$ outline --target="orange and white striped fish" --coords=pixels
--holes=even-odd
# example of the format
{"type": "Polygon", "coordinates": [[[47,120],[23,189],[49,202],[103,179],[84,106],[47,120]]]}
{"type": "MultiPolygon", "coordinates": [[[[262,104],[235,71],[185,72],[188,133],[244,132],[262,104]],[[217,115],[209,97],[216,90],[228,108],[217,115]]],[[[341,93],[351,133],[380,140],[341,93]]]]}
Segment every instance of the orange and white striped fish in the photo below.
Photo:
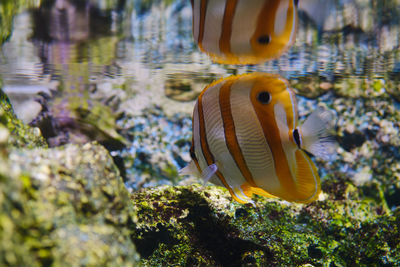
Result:
{"type": "Polygon", "coordinates": [[[193,36],[201,51],[207,53],[215,62],[229,64],[258,64],[278,57],[290,47],[294,43],[297,27],[297,5],[298,1],[294,0],[192,0],[193,20],[193,36]]]}
{"type": "Polygon", "coordinates": [[[292,202],[307,203],[316,199],[320,192],[320,180],[316,167],[305,151],[321,157],[329,156],[333,152],[335,142],[329,132],[334,117],[332,112],[321,107],[314,111],[305,121],[301,127],[297,126],[297,109],[295,95],[288,85],[287,81],[276,75],[261,73],[254,73],[230,77],[216,81],[205,88],[198,97],[193,114],[193,135],[190,153],[192,159],[188,166],[181,170],[181,174],[191,174],[218,185],[226,187],[234,199],[241,203],[251,202],[252,195],[256,194],[268,197],[277,197],[292,202]]]}

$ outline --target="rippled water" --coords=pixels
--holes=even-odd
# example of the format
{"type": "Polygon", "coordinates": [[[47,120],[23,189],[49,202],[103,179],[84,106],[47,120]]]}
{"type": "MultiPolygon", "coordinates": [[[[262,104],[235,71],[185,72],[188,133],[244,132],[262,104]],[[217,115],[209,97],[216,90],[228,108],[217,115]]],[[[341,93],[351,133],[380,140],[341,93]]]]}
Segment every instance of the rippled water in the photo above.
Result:
{"type": "MultiPolygon", "coordinates": [[[[321,19],[302,11],[296,41],[293,47],[278,59],[259,65],[234,66],[214,64],[207,56],[199,51],[192,38],[192,13],[190,1],[179,0],[137,1],[89,1],[78,4],[71,0],[22,1],[14,5],[12,14],[8,18],[13,24],[9,29],[6,15],[2,22],[4,42],[0,51],[0,75],[3,81],[3,89],[9,96],[19,117],[26,122],[40,127],[51,145],[98,140],[110,149],[129,186],[133,188],[163,184],[183,183],[176,171],[188,162],[191,136],[191,114],[196,97],[203,88],[212,81],[229,75],[257,71],[277,73],[288,79],[298,93],[299,111],[302,120],[318,104],[322,103],[335,109],[338,114],[338,136],[341,146],[338,158],[330,165],[353,178],[379,159],[376,146],[390,146],[389,158],[395,163],[400,160],[398,150],[400,146],[397,139],[391,139],[400,128],[393,114],[398,114],[400,97],[400,51],[400,1],[327,1],[329,12],[321,19]],[[358,146],[352,147],[358,133],[366,140],[358,146]],[[385,131],[380,130],[380,119],[385,119],[389,125],[385,131]],[[384,114],[371,109],[375,106],[391,110],[384,114]],[[375,137],[368,136],[368,131],[375,132],[375,137]]],[[[322,178],[332,170],[318,161],[322,178]]],[[[367,169],[366,175],[379,175],[367,169]]]]}

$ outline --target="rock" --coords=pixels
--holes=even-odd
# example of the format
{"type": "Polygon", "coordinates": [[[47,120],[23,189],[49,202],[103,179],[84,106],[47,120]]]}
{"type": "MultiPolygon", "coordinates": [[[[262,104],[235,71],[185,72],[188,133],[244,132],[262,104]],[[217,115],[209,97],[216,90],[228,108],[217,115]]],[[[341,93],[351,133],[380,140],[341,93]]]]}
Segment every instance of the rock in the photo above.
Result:
{"type": "Polygon", "coordinates": [[[84,145],[69,145],[62,147],[48,149],[46,144],[39,130],[26,125],[16,118],[5,94],[1,93],[0,98],[0,247],[0,266],[15,266],[69,265],[73,266],[92,265],[102,265],[135,266],[140,258],[130,237],[132,226],[136,221],[136,215],[130,203],[130,196],[124,185],[118,170],[106,149],[96,143],[88,143],[84,145]]]}
{"type": "Polygon", "coordinates": [[[339,144],[347,151],[350,151],[355,148],[358,147],[362,146],[366,139],[364,134],[359,131],[355,131],[351,132],[346,130],[343,132],[343,136],[339,136],[338,139],[339,144]]]}
{"type": "Polygon", "coordinates": [[[13,18],[18,9],[18,3],[14,1],[10,0],[5,0],[0,2],[0,16],[1,20],[0,35],[0,46],[9,39],[12,32],[13,18]]]}
{"type": "Polygon", "coordinates": [[[334,91],[337,96],[342,97],[359,98],[357,97],[374,98],[379,97],[385,95],[385,80],[378,78],[371,77],[367,79],[363,78],[350,77],[348,78],[336,79],[334,86],[334,91]]]}
{"type": "Polygon", "coordinates": [[[30,127],[22,123],[23,122],[16,117],[13,111],[9,100],[7,96],[0,90],[0,124],[9,131],[10,135],[8,141],[11,146],[20,148],[25,147],[29,148],[40,147],[47,147],[47,143],[42,136],[39,128],[30,127]]]}
{"type": "Polygon", "coordinates": [[[255,200],[255,206],[243,205],[233,202],[227,190],[215,186],[203,187],[197,185],[172,187],[166,186],[150,189],[144,189],[132,194],[135,211],[139,214],[133,238],[143,259],[142,264],[148,266],[232,266],[317,265],[341,265],[396,264],[400,259],[397,249],[400,239],[398,228],[400,221],[400,209],[390,212],[374,202],[367,199],[361,199],[351,182],[342,182],[331,184],[326,199],[308,205],[292,204],[284,201],[264,199],[258,196],[255,200]],[[347,194],[339,201],[331,192],[339,188],[347,194]]]}
{"type": "Polygon", "coordinates": [[[189,150],[191,143],[191,117],[184,114],[175,114],[175,116],[169,116],[165,114],[164,110],[159,107],[154,107],[151,109],[146,109],[144,115],[135,117],[129,120],[125,120],[121,128],[128,129],[133,136],[129,149],[119,152],[120,157],[124,159],[125,165],[129,167],[132,171],[127,172],[126,183],[130,189],[136,190],[142,187],[156,186],[162,184],[176,184],[183,179],[178,174],[178,169],[184,167],[190,160],[189,150]]]}
{"type": "Polygon", "coordinates": [[[295,89],[297,95],[302,96],[309,98],[314,99],[328,92],[333,86],[330,82],[324,81],[326,80],[322,77],[318,77],[317,75],[312,75],[308,76],[305,76],[299,77],[296,79],[289,80],[290,85],[295,89]]]}
{"type": "Polygon", "coordinates": [[[388,93],[390,95],[399,102],[400,102],[400,63],[397,63],[396,69],[395,69],[390,73],[389,74],[389,79],[387,79],[387,83],[386,90],[388,93]]]}
{"type": "Polygon", "coordinates": [[[399,130],[400,112],[395,101],[391,98],[386,96],[385,98],[362,98],[358,99],[346,98],[340,98],[333,100],[332,108],[335,109],[338,115],[338,120],[336,126],[336,135],[340,147],[337,151],[337,156],[336,160],[329,162],[319,162],[317,159],[317,165],[319,170],[329,174],[336,179],[339,173],[343,173],[350,179],[354,181],[363,180],[362,186],[357,188],[361,193],[369,196],[376,200],[376,196],[380,194],[384,197],[389,209],[394,209],[399,206],[400,201],[396,200],[397,188],[399,183],[400,163],[400,141],[399,130]]]}
{"type": "Polygon", "coordinates": [[[51,149],[40,148],[32,149],[10,149],[8,157],[1,160],[0,171],[0,265],[26,266],[61,265],[79,266],[84,265],[104,265],[115,264],[119,266],[134,266],[139,258],[130,237],[131,228],[137,219],[130,203],[129,196],[116,167],[106,149],[99,145],[90,143],[82,146],[72,145],[51,149]]]}
{"type": "Polygon", "coordinates": [[[191,78],[186,78],[185,76],[177,74],[174,75],[174,76],[166,80],[164,86],[165,96],[174,100],[179,101],[192,101],[196,99],[199,93],[199,92],[194,91],[192,87],[192,80],[189,79],[191,78]]]}
{"type": "Polygon", "coordinates": [[[167,77],[164,83],[164,92],[166,97],[175,100],[179,102],[185,102],[192,101],[196,100],[201,91],[208,85],[218,78],[211,74],[211,75],[204,77],[204,74],[200,71],[195,72],[189,71],[186,69],[180,72],[172,73],[168,73],[167,77]]]}
{"type": "Polygon", "coordinates": [[[116,150],[124,148],[128,142],[117,131],[118,127],[116,124],[117,114],[109,107],[105,104],[90,98],[80,97],[66,94],[59,97],[44,97],[41,99],[42,105],[42,111],[39,115],[31,124],[40,128],[49,144],[52,147],[69,143],[83,144],[92,141],[97,141],[110,150],[116,150]]]}

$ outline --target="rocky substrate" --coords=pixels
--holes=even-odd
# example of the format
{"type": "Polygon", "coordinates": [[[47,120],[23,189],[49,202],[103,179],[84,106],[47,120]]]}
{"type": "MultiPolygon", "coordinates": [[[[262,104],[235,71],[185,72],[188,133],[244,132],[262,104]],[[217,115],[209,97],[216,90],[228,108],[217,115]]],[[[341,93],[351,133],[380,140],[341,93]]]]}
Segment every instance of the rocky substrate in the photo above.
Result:
{"type": "Polygon", "coordinates": [[[138,216],[134,238],[138,250],[143,257],[142,262],[147,266],[343,266],[394,265],[400,263],[399,229],[400,223],[400,210],[388,211],[373,201],[359,198],[357,189],[352,183],[340,181],[322,186],[326,191],[321,200],[308,205],[297,205],[280,201],[257,198],[254,206],[233,203],[227,191],[216,186],[202,187],[197,185],[172,187],[166,186],[153,189],[145,189],[131,196],[138,216]],[[338,188],[340,193],[333,193],[338,188]]]}
{"type": "Polygon", "coordinates": [[[69,145],[63,147],[48,149],[38,129],[27,127],[14,117],[6,98],[2,94],[0,116],[0,265],[13,266],[102,266],[106,265],[127,266],[134,266],[140,259],[131,238],[136,218],[128,193],[119,174],[118,170],[108,152],[105,148],[95,143],[89,143],[83,146],[69,145]]]}

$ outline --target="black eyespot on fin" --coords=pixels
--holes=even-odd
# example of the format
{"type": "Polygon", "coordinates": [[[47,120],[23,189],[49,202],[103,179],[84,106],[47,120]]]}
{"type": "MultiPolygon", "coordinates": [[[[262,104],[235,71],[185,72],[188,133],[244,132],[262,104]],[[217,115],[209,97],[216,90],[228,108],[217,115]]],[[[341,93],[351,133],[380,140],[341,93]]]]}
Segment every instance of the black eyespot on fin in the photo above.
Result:
{"type": "Polygon", "coordinates": [[[258,92],[257,99],[258,101],[263,104],[268,104],[271,100],[271,96],[269,92],[263,91],[259,93],[258,92]]]}
{"type": "Polygon", "coordinates": [[[298,129],[294,129],[296,130],[293,130],[293,138],[296,143],[299,149],[300,147],[301,149],[301,139],[298,129]]]}
{"type": "Polygon", "coordinates": [[[295,6],[299,6],[298,5],[299,0],[295,0],[294,2],[295,6]]]}
{"type": "Polygon", "coordinates": [[[258,41],[259,44],[266,45],[270,43],[271,39],[269,35],[263,35],[259,37],[257,41],[258,41]]]}

